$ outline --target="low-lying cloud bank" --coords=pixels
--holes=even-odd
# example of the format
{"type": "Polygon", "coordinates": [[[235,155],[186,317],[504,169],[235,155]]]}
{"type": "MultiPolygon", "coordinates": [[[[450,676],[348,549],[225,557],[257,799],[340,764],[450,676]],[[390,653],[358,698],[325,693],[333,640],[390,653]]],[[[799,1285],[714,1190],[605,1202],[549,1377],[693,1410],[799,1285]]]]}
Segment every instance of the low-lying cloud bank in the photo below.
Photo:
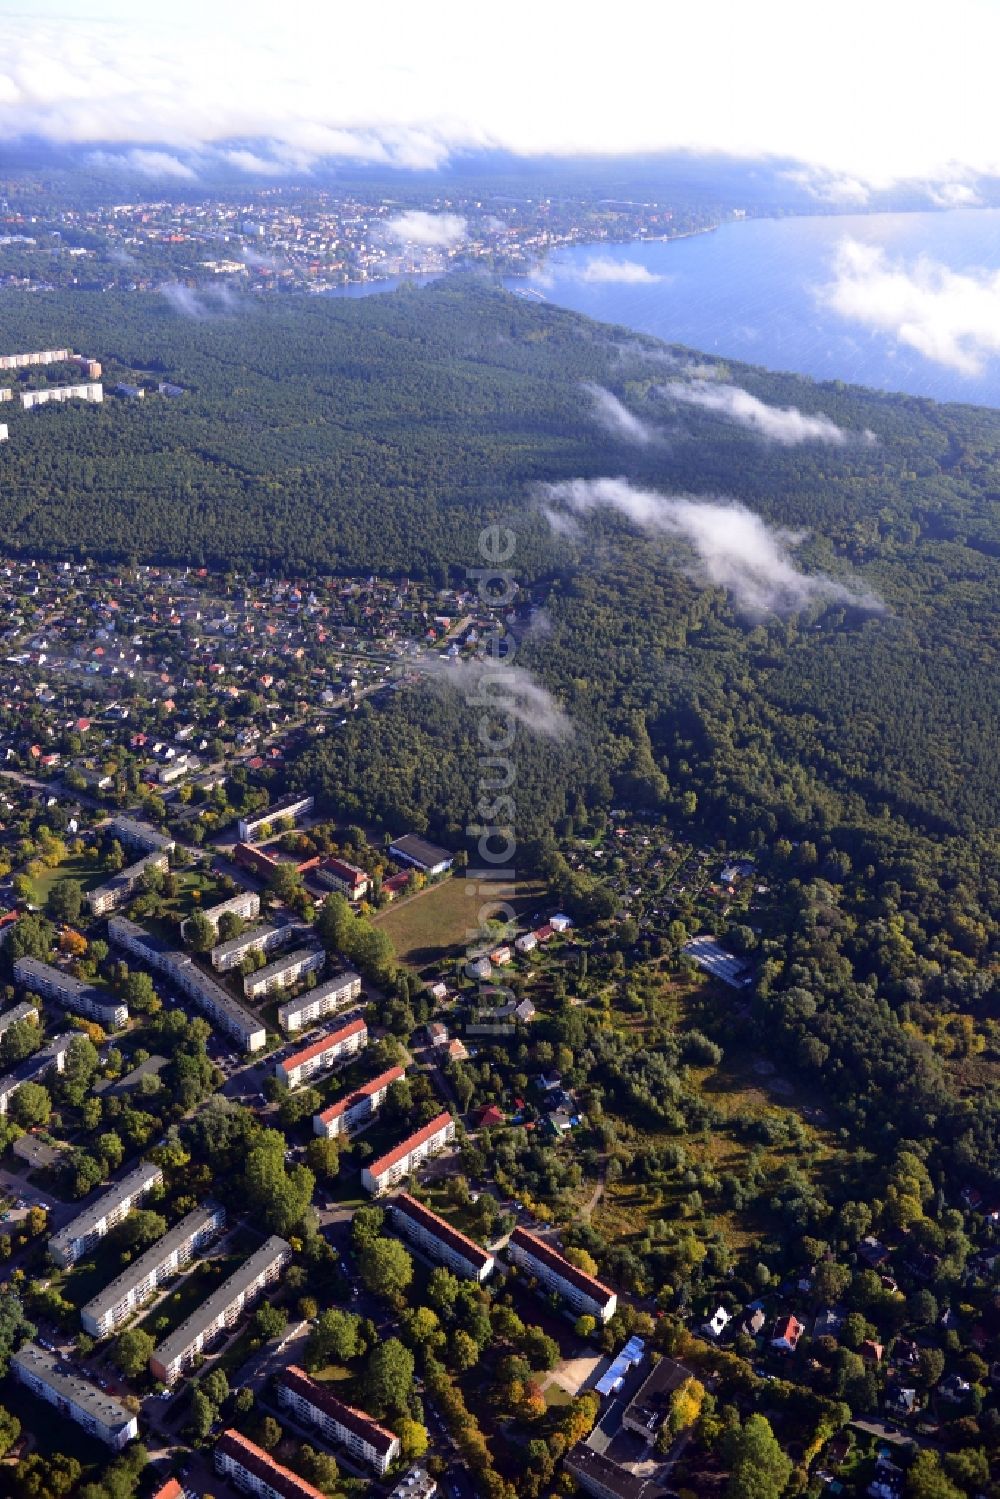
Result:
{"type": "Polygon", "coordinates": [[[433,213],[421,210],[407,210],[387,221],[386,228],[391,237],[403,243],[410,243],[425,247],[449,248],[461,242],[467,231],[467,221],[463,216],[450,213],[433,213]]]}
{"type": "Polygon", "coordinates": [[[530,278],[536,285],[548,288],[555,286],[558,281],[594,285],[648,285],[673,280],[670,276],[654,272],[639,261],[597,255],[579,265],[567,262],[540,265],[531,272],[530,278]]]}
{"type": "Polygon", "coordinates": [[[645,533],[677,544],[686,553],[692,575],[701,583],[726,589],[741,612],[753,618],[794,613],[814,603],[842,603],[880,613],[885,605],[869,591],[822,574],[806,574],[795,565],[790,552],[804,538],[769,526],[757,515],[736,502],[667,495],[635,487],[623,477],[563,481],[543,486],[543,508],[555,530],[565,535],[576,518],[604,509],[620,514],[645,533]]]}
{"type": "Polygon", "coordinates": [[[981,375],[988,360],[1000,354],[1000,271],[984,270],[958,272],[924,255],[911,264],[892,260],[881,248],[846,239],[838,246],[833,279],[819,294],[827,306],[866,328],[887,334],[931,360],[970,376],[981,375]]]}
{"type": "Polygon", "coordinates": [[[239,307],[239,300],[231,289],[225,284],[214,285],[194,290],[181,282],[163,283],[158,289],[174,311],[185,316],[197,318],[207,318],[220,313],[236,311],[239,307]]]}
{"type": "MultiPolygon", "coordinates": [[[[766,439],[790,446],[813,442],[842,445],[851,440],[854,435],[825,416],[807,414],[795,407],[772,407],[738,386],[708,382],[699,379],[688,382],[670,382],[661,389],[673,400],[706,409],[755,432],[766,439]]],[[[874,442],[874,435],[866,429],[862,436],[863,441],[874,442]]]]}
{"type": "Polygon", "coordinates": [[[591,398],[593,414],[598,423],[613,435],[629,442],[644,446],[658,440],[658,435],[650,425],[643,421],[632,412],[610,391],[598,384],[585,382],[583,388],[591,398]]]}
{"type": "Polygon", "coordinates": [[[424,654],[411,664],[430,685],[440,690],[458,693],[471,705],[508,715],[532,732],[556,741],[565,741],[573,736],[572,722],[547,689],[541,684],[530,670],[500,661],[448,659],[439,655],[424,654]]]}

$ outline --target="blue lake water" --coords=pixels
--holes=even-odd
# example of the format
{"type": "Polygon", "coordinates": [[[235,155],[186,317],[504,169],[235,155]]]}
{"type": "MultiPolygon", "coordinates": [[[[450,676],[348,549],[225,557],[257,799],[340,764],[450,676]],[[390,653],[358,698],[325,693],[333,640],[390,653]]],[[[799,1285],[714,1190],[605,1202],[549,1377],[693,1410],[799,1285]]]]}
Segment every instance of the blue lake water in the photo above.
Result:
{"type": "Polygon", "coordinates": [[[933,213],[860,215],[733,221],[712,232],[674,241],[579,245],[553,254],[536,281],[510,280],[507,285],[592,316],[710,353],[789,371],[937,398],[1000,406],[1000,210],[964,210],[933,213]],[[846,273],[837,269],[845,240],[859,246],[846,273]]]}

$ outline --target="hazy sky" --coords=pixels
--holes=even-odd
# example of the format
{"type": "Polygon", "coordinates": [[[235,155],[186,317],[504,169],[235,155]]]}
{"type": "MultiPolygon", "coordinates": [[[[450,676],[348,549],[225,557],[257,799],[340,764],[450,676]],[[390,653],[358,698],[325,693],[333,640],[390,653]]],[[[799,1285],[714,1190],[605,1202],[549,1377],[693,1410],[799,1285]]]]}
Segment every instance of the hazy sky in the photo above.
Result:
{"type": "Polygon", "coordinates": [[[499,7],[435,0],[359,4],[356,0],[171,0],[157,5],[127,0],[0,0],[0,138],[35,132],[58,141],[110,143],[114,154],[134,143],[166,153],[158,158],[132,157],[133,165],[182,175],[199,165],[189,154],[235,138],[249,143],[233,162],[258,171],[263,163],[305,166],[329,154],[422,167],[441,163],[455,148],[498,147],[524,154],[656,151],[677,148],[795,157],[817,172],[809,179],[817,192],[843,203],[862,200],[865,186],[910,179],[939,184],[953,201],[964,200],[974,173],[1000,170],[995,70],[1000,51],[1000,4],[995,0],[848,0],[826,7],[795,0],[640,0],[618,0],[614,5],[511,0],[499,7]]]}

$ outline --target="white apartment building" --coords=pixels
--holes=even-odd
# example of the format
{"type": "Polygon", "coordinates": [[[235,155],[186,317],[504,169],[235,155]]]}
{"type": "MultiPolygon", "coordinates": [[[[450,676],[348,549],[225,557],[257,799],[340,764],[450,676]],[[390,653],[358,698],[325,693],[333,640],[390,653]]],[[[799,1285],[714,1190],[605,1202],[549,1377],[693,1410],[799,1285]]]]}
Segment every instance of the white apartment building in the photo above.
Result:
{"type": "Polygon", "coordinates": [[[62,386],[55,386],[21,393],[21,406],[26,410],[52,403],[63,403],[76,398],[93,403],[102,403],[104,398],[103,385],[99,382],[83,382],[62,386]]]}
{"type": "Polygon", "coordinates": [[[28,1002],[24,1002],[13,1007],[9,1010],[0,1015],[0,1036],[13,1026],[25,1022],[38,1024],[40,1020],[39,1012],[35,1006],[28,1002]]]}
{"type": "Polygon", "coordinates": [[[513,1263],[540,1283],[546,1291],[554,1292],[570,1306],[576,1315],[589,1314],[602,1323],[607,1323],[615,1313],[618,1295],[595,1278],[573,1265],[541,1238],[518,1226],[512,1232],[508,1245],[508,1253],[513,1263]]]}
{"type": "Polygon", "coordinates": [[[299,926],[279,926],[272,924],[263,924],[225,941],[212,948],[209,956],[213,968],[219,972],[229,972],[239,967],[246,957],[252,954],[270,952],[285,945],[302,931],[299,926]]]}
{"type": "Polygon", "coordinates": [[[291,1246],[279,1236],[271,1236],[241,1267],[230,1276],[154,1350],[150,1360],[150,1369],[154,1377],[169,1385],[174,1383],[218,1333],[233,1326],[246,1306],[252,1303],[267,1286],[275,1281],[291,1257],[291,1246]]]}
{"type": "Polygon", "coordinates": [[[426,1125],[403,1141],[397,1146],[364,1168],[362,1174],[362,1184],[371,1195],[380,1195],[407,1177],[422,1161],[443,1149],[455,1137],[455,1122],[450,1113],[444,1111],[426,1125]]]}
{"type": "Polygon", "coordinates": [[[130,1212],[132,1208],[153,1188],[162,1184],[163,1174],[161,1168],[150,1162],[141,1162],[109,1188],[49,1240],[48,1251],[53,1260],[62,1267],[72,1265],[130,1212]]]}
{"type": "Polygon", "coordinates": [[[343,1059],[357,1054],[368,1044],[368,1030],[365,1021],[358,1017],[277,1064],[275,1072],[279,1082],[292,1089],[328,1071],[343,1059]]]}
{"type": "Polygon", "coordinates": [[[408,1193],[402,1192],[393,1198],[391,1205],[394,1226],[420,1249],[429,1258],[444,1265],[455,1274],[481,1283],[489,1277],[495,1267],[495,1257],[470,1238],[456,1229],[443,1218],[408,1193]]]}
{"type": "MultiPolygon", "coordinates": [[[[221,918],[226,914],[232,914],[244,920],[254,920],[260,913],[260,897],[255,891],[241,891],[233,896],[211,907],[203,909],[202,914],[209,922],[217,934],[221,918]]],[[[182,927],[182,935],[186,935],[187,920],[182,927]]]]}
{"type": "Polygon", "coordinates": [[[18,1381],[38,1397],[56,1408],[63,1417],[68,1417],[110,1448],[118,1451],[138,1436],[137,1418],[117,1399],[101,1390],[97,1385],[72,1373],[63,1366],[58,1356],[47,1352],[36,1344],[28,1342],[16,1353],[11,1362],[11,1369],[18,1381]]]}
{"type": "Polygon", "coordinates": [[[286,988],[311,973],[320,971],[326,963],[326,952],[321,948],[299,948],[286,955],[279,957],[255,973],[245,976],[243,981],[244,993],[247,998],[257,1000],[286,988]]]}
{"type": "Polygon", "coordinates": [[[247,819],[240,819],[238,823],[238,835],[241,842],[250,842],[262,828],[269,827],[276,832],[278,824],[290,819],[295,820],[311,812],[314,806],[314,797],[310,795],[302,797],[288,797],[272,805],[263,812],[247,819]]]}
{"type": "Polygon", "coordinates": [[[60,969],[31,957],[23,956],[15,961],[13,971],[16,982],[45,999],[63,1006],[70,1011],[95,1021],[108,1030],[118,1029],[128,1023],[129,1013],[126,1004],[115,1000],[106,990],[87,985],[60,969]]]}
{"type": "Polygon", "coordinates": [[[0,356],[0,370],[10,370],[68,362],[72,357],[72,352],[68,347],[48,350],[36,351],[0,356]]]}
{"type": "Polygon", "coordinates": [[[394,1065],[351,1093],[346,1095],[313,1117],[314,1134],[330,1139],[354,1133],[370,1121],[381,1108],[393,1083],[405,1077],[405,1068],[394,1065]]]}
{"type": "Polygon", "coordinates": [[[195,1003],[210,1020],[236,1041],[243,1050],[253,1053],[266,1045],[266,1029],[260,1021],[227,993],[217,982],[198,968],[189,955],[179,950],[166,948],[137,924],[123,917],[113,917],[108,923],[108,933],[112,941],[159,973],[195,1003]]]}
{"type": "Polygon", "coordinates": [[[225,1224],[225,1209],[217,1203],[207,1202],[189,1213],[106,1286],[81,1309],[81,1322],[85,1331],[95,1338],[104,1338],[114,1331],[163,1283],[179,1272],[195,1254],[215,1237],[225,1224]]]}
{"type": "Polygon", "coordinates": [[[286,1033],[291,1034],[303,1029],[315,1021],[348,1005],[360,998],[362,990],[362,980],[358,974],[350,970],[344,970],[298,997],[282,1004],[278,1010],[278,1023],[286,1033]]]}
{"type": "Polygon", "coordinates": [[[390,1430],[378,1423],[365,1413],[340,1400],[329,1387],[315,1382],[299,1366],[291,1365],[277,1377],[277,1394],[279,1405],[293,1414],[299,1421],[316,1428],[327,1441],[346,1447],[353,1457],[364,1463],[382,1477],[401,1452],[399,1438],[390,1430]]]}
{"type": "Polygon", "coordinates": [[[57,1036],[45,1044],[42,1048],[20,1063],[8,1074],[0,1080],[0,1117],[6,1115],[11,1098],[25,1082],[40,1082],[53,1068],[58,1072],[64,1071],[66,1054],[72,1041],[78,1037],[78,1032],[67,1032],[57,1036]]]}
{"type": "Polygon", "coordinates": [[[167,872],[169,868],[169,855],[165,850],[151,851],[115,875],[106,883],[88,892],[86,899],[92,915],[98,918],[128,903],[141,888],[147,871],[167,872]]]}

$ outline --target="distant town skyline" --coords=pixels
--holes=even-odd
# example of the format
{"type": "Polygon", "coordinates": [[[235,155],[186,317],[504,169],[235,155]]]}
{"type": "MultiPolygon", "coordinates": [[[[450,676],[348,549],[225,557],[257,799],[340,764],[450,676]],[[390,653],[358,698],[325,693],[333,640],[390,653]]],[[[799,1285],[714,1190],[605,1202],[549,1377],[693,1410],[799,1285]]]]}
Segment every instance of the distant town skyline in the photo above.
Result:
{"type": "Polygon", "coordinates": [[[789,173],[821,203],[862,206],[871,191],[905,181],[925,185],[929,203],[975,205],[977,176],[1000,175],[1000,143],[993,106],[993,60],[1000,52],[1000,10],[986,0],[959,0],[946,14],[933,2],[865,4],[852,0],[824,15],[781,0],[749,6],[721,0],[697,8],[626,3],[588,16],[575,7],[514,4],[489,14],[446,0],[421,8],[390,2],[376,12],[309,4],[276,8],[256,0],[181,0],[155,14],[110,0],[0,0],[0,126],[7,140],[30,137],[91,148],[96,164],[162,180],[193,181],[220,163],[252,175],[278,177],[333,159],[420,169],[444,166],[456,152],[500,149],[520,156],[653,153],[682,150],[795,160],[789,173]]]}

